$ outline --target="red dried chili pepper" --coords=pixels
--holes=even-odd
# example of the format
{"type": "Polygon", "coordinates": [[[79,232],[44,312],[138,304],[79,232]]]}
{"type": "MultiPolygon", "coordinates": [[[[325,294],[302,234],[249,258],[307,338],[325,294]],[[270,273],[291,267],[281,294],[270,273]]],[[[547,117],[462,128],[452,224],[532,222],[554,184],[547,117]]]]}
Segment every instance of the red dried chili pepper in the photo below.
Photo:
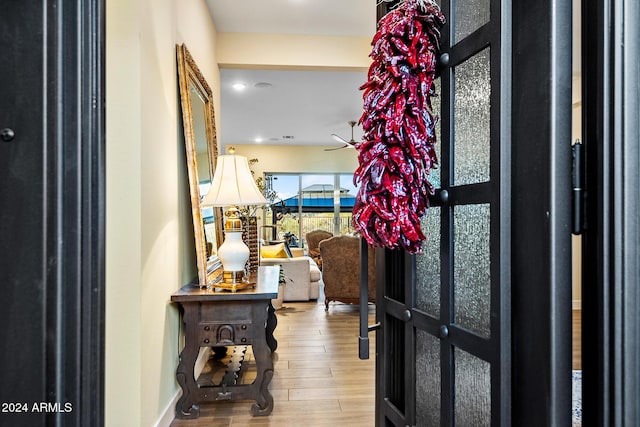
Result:
{"type": "Polygon", "coordinates": [[[431,97],[435,95],[434,84],[436,60],[439,44],[440,29],[445,19],[435,5],[418,0],[406,0],[400,6],[383,17],[378,24],[378,30],[372,41],[371,64],[366,83],[362,85],[364,105],[360,123],[364,131],[363,141],[357,144],[360,165],[354,175],[354,182],[360,186],[354,209],[353,225],[371,245],[402,248],[412,253],[421,252],[421,243],[425,238],[420,225],[420,217],[428,206],[428,197],[434,190],[427,178],[430,169],[438,164],[434,147],[436,118],[431,114],[431,97]]]}
{"type": "Polygon", "coordinates": [[[404,150],[398,146],[390,146],[389,149],[389,156],[398,166],[403,176],[407,181],[410,185],[414,179],[413,174],[415,169],[412,163],[405,156],[404,150]]]}

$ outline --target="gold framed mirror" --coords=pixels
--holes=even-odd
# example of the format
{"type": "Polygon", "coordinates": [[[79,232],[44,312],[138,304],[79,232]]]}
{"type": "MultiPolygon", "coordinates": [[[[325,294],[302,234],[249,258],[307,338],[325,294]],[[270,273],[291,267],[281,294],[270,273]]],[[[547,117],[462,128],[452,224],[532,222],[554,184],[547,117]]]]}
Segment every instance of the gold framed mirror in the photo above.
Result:
{"type": "Polygon", "coordinates": [[[217,249],[223,238],[223,215],[222,208],[202,207],[201,202],[208,191],[214,174],[217,157],[217,145],[214,108],[212,91],[187,48],[184,44],[176,46],[177,54],[178,75],[189,185],[191,201],[199,284],[201,288],[209,288],[222,278],[222,265],[217,256],[217,249]]]}

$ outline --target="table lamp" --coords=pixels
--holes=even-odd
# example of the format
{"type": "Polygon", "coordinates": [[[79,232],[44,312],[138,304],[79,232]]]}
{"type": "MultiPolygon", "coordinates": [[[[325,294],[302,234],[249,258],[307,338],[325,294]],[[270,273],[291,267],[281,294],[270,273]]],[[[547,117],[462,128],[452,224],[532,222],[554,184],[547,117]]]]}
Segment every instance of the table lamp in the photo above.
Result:
{"type": "Polygon", "coordinates": [[[250,250],[242,239],[242,220],[238,216],[238,206],[255,205],[264,205],[269,204],[258,188],[254,180],[246,157],[233,154],[218,156],[216,167],[211,186],[202,203],[203,206],[210,206],[227,207],[228,209],[225,213],[224,242],[218,249],[218,256],[223,266],[223,281],[214,285],[214,287],[231,290],[233,291],[253,286],[245,275],[245,267],[250,255],[250,250]]]}

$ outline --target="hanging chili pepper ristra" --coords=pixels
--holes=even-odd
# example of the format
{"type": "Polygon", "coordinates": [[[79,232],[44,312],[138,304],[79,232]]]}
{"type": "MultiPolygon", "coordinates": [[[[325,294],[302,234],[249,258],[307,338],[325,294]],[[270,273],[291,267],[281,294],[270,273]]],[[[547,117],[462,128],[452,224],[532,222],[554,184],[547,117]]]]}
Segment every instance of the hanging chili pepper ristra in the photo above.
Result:
{"type": "Polygon", "coordinates": [[[431,97],[436,95],[434,83],[439,45],[440,29],[446,21],[435,2],[428,0],[406,0],[380,20],[372,44],[373,48],[370,56],[373,60],[369,69],[367,82],[359,88],[363,91],[364,111],[359,121],[364,131],[362,142],[357,144],[359,165],[354,174],[354,184],[360,185],[353,211],[353,227],[361,233],[370,245],[393,249],[402,248],[411,253],[421,253],[424,237],[419,220],[429,205],[428,196],[434,194],[434,188],[427,178],[430,170],[438,165],[435,149],[435,126],[437,119],[432,113],[431,97]]]}

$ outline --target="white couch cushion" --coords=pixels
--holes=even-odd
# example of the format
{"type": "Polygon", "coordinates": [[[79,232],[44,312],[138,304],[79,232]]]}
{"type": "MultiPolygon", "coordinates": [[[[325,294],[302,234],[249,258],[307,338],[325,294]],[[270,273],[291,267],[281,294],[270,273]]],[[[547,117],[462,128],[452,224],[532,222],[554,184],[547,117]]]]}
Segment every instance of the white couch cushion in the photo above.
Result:
{"type": "Polygon", "coordinates": [[[321,272],[318,267],[314,261],[313,265],[310,265],[310,281],[313,282],[319,282],[321,279],[321,272]]]}
{"type": "Polygon", "coordinates": [[[261,258],[260,265],[282,265],[284,271],[286,283],[284,289],[284,301],[307,301],[311,299],[318,299],[319,282],[311,280],[311,267],[310,262],[314,262],[310,258],[306,257],[288,258],[261,258]]]}

